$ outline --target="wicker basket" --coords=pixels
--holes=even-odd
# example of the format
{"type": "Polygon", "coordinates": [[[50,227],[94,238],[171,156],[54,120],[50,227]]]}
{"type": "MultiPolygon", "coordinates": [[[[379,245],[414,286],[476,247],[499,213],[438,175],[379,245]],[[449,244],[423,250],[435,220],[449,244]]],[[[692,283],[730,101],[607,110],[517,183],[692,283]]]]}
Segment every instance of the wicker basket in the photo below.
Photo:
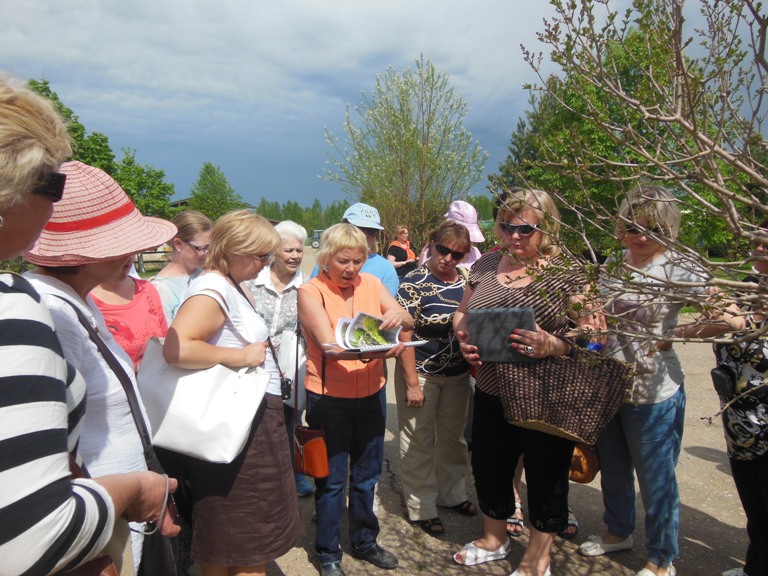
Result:
{"type": "Polygon", "coordinates": [[[596,352],[578,348],[573,357],[563,356],[548,357],[533,363],[496,363],[495,368],[506,420],[515,425],[541,431],[587,444],[595,444],[598,436],[616,413],[628,394],[634,379],[634,366],[618,360],[605,357],[596,352]]]}

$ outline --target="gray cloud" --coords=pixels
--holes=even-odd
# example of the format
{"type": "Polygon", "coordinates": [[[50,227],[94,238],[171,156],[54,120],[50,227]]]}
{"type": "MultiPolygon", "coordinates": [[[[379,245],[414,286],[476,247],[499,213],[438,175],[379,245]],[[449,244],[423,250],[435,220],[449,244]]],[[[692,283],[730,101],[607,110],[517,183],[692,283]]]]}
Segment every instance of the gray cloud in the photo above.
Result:
{"type": "MultiPolygon", "coordinates": [[[[117,155],[122,147],[136,148],[138,161],[163,169],[181,197],[186,196],[204,160],[220,165],[236,189],[248,200],[256,203],[262,195],[277,201],[292,199],[308,205],[317,196],[324,204],[343,195],[337,186],[322,182],[317,176],[323,169],[327,146],[322,136],[325,125],[341,136],[345,104],[358,104],[361,92],[371,93],[377,75],[391,66],[399,71],[412,65],[421,53],[450,77],[450,82],[472,107],[466,126],[491,155],[485,173],[495,172],[505,156],[508,139],[528,99],[521,86],[535,77],[521,58],[520,43],[536,48],[535,33],[551,10],[547,3],[515,0],[479,0],[471,5],[459,0],[392,0],[380,3],[351,0],[284,0],[280,2],[176,0],[74,0],[64,3],[41,0],[6,0],[0,25],[2,68],[21,79],[46,77],[65,104],[74,110],[89,130],[106,133],[117,155]]],[[[479,194],[485,187],[485,180],[472,191],[479,194]]]]}

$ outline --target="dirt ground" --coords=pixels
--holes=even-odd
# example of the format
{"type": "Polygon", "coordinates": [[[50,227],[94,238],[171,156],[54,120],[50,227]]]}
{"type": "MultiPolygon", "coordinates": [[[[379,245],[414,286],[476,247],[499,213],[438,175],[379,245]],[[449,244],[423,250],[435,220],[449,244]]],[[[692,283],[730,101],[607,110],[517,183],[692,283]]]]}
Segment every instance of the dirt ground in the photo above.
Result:
{"type": "MultiPolygon", "coordinates": [[[[702,419],[714,415],[719,408],[709,375],[713,362],[711,347],[705,344],[676,345],[686,371],[687,410],[683,448],[677,470],[681,499],[680,557],[674,562],[679,575],[684,576],[720,575],[724,570],[741,565],[747,546],[744,515],[731,477],[720,423],[708,424],[702,419]]],[[[441,516],[446,528],[446,535],[437,540],[408,524],[400,486],[396,407],[391,377],[388,386],[388,411],[383,472],[378,491],[378,514],[381,525],[380,544],[398,556],[401,565],[394,571],[381,570],[350,556],[345,517],[342,531],[343,567],[348,576],[375,575],[471,574],[504,575],[512,573],[523,553],[528,534],[527,526],[523,537],[514,541],[508,559],[472,567],[457,566],[452,559],[452,554],[468,542],[480,536],[482,520],[478,517],[469,519],[450,510],[441,511],[441,516]]],[[[632,576],[645,565],[645,554],[642,504],[638,495],[638,527],[634,535],[635,545],[633,550],[595,558],[585,558],[575,551],[589,535],[603,532],[600,475],[590,485],[571,484],[570,501],[580,523],[580,532],[572,542],[556,538],[553,550],[552,573],[557,576],[632,576]]],[[[268,566],[267,575],[305,576],[318,573],[313,550],[315,526],[312,521],[313,501],[312,497],[300,499],[300,509],[305,522],[305,531],[298,547],[268,566]]],[[[469,498],[476,503],[473,479],[468,466],[466,480],[469,498]]],[[[313,250],[309,249],[304,264],[309,271],[314,261],[313,250]]],[[[391,364],[389,374],[395,372],[391,364]]]]}

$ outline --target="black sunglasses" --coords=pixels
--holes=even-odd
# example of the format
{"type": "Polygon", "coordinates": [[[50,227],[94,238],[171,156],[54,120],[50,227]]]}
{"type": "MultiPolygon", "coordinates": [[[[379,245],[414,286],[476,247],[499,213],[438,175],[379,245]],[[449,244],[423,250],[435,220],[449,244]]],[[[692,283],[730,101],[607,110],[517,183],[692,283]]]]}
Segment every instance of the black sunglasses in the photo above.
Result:
{"type": "Polygon", "coordinates": [[[44,175],[40,182],[32,191],[35,194],[47,197],[54,203],[62,200],[66,179],[66,174],[55,172],[49,172],[44,175]]]}
{"type": "Polygon", "coordinates": [[[373,237],[378,235],[379,231],[378,229],[371,228],[357,227],[367,236],[373,237]]]}
{"type": "Polygon", "coordinates": [[[453,260],[459,261],[463,259],[466,253],[465,252],[457,251],[452,250],[441,244],[437,243],[436,242],[435,247],[436,251],[443,256],[450,255],[453,260]]]}
{"type": "Polygon", "coordinates": [[[526,224],[520,225],[515,225],[504,222],[500,222],[499,226],[502,231],[510,235],[517,233],[521,236],[528,236],[532,234],[539,229],[539,225],[526,224]]]}
{"type": "Polygon", "coordinates": [[[656,227],[644,229],[641,229],[635,226],[629,226],[625,228],[625,234],[636,235],[648,235],[652,234],[657,235],[661,235],[662,231],[660,228],[656,227]]]}

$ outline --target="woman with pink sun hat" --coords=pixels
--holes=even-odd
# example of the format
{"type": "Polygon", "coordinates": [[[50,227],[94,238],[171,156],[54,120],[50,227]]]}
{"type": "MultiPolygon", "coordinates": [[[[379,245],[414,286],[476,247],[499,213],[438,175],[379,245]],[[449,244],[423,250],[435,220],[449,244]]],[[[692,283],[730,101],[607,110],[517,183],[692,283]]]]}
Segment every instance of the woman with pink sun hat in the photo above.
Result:
{"type": "MultiPolygon", "coordinates": [[[[83,376],[86,382],[87,411],[84,416],[79,448],[87,469],[94,476],[147,470],[152,457],[147,420],[142,402],[136,391],[133,363],[108,330],[103,317],[89,294],[99,283],[119,281],[127,275],[135,254],[162,244],[175,235],[177,229],[171,222],[143,216],[116,182],[102,170],[76,161],[61,164],[60,172],[66,176],[63,198],[54,205],[53,215],[34,246],[22,256],[36,268],[24,275],[38,292],[49,309],[66,358],[83,376]]],[[[144,539],[142,524],[132,524],[132,543],[134,564],[139,569],[144,539]]],[[[163,573],[153,566],[151,573],[163,573]]]]}

